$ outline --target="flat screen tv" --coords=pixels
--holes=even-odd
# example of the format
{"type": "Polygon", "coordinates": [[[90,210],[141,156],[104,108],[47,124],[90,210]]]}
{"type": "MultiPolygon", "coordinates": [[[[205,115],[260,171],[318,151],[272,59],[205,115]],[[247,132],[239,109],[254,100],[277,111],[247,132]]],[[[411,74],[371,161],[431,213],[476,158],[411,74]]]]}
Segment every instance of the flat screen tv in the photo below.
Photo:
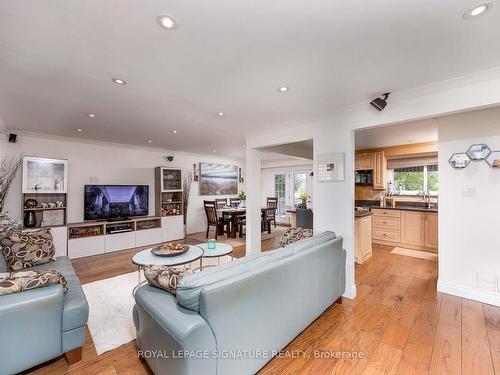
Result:
{"type": "Polygon", "coordinates": [[[85,185],[84,190],[84,220],[104,220],[126,218],[136,216],[147,216],[149,209],[149,186],[145,185],[85,185]]]}

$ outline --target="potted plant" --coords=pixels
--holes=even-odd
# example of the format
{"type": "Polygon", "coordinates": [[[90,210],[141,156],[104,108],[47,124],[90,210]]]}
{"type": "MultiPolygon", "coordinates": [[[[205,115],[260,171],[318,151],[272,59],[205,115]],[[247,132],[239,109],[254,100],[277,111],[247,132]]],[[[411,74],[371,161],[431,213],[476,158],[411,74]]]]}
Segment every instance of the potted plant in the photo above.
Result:
{"type": "Polygon", "coordinates": [[[238,197],[241,201],[241,206],[244,207],[246,206],[246,195],[244,191],[240,191],[242,192],[239,192],[238,197]]]}
{"type": "Polygon", "coordinates": [[[310,199],[310,194],[306,192],[304,192],[300,194],[300,198],[301,204],[300,202],[299,208],[307,208],[307,204],[309,197],[310,199]]]}

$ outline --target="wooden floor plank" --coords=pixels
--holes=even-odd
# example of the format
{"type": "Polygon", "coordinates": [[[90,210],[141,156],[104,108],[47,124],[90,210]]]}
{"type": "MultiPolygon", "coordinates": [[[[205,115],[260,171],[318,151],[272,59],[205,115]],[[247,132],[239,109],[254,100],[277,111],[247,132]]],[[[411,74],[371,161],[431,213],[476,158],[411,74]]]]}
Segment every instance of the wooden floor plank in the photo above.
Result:
{"type": "Polygon", "coordinates": [[[483,311],[485,318],[488,338],[492,360],[494,367],[495,373],[498,375],[500,374],[500,308],[494,306],[483,304],[483,311]]]}
{"type": "Polygon", "coordinates": [[[462,303],[462,374],[493,375],[494,371],[489,345],[486,323],[481,303],[469,300],[463,299],[462,303]]]}

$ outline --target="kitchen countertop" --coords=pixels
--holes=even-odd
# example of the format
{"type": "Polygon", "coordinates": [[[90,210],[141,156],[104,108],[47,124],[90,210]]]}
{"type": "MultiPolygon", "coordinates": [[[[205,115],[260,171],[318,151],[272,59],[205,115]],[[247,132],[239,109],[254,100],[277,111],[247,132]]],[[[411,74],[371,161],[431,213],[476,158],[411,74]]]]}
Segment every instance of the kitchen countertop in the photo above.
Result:
{"type": "Polygon", "coordinates": [[[355,210],[355,218],[359,218],[369,216],[373,214],[371,211],[359,211],[355,210]]]}
{"type": "Polygon", "coordinates": [[[422,207],[416,206],[408,206],[400,205],[396,207],[381,207],[377,205],[372,205],[371,204],[370,209],[376,209],[397,210],[411,211],[424,212],[430,212],[437,213],[439,209],[435,207],[431,208],[422,207]]]}

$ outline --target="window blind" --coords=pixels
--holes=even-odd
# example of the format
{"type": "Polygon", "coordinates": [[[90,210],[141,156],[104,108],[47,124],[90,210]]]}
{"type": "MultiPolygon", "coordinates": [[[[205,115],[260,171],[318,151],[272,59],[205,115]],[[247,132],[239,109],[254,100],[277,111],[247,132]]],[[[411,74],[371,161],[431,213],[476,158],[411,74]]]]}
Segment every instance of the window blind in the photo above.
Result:
{"type": "Polygon", "coordinates": [[[435,156],[421,157],[404,158],[396,159],[389,159],[387,162],[387,169],[395,169],[408,168],[421,167],[425,165],[430,166],[436,166],[437,171],[438,158],[436,154],[435,156]]]}

